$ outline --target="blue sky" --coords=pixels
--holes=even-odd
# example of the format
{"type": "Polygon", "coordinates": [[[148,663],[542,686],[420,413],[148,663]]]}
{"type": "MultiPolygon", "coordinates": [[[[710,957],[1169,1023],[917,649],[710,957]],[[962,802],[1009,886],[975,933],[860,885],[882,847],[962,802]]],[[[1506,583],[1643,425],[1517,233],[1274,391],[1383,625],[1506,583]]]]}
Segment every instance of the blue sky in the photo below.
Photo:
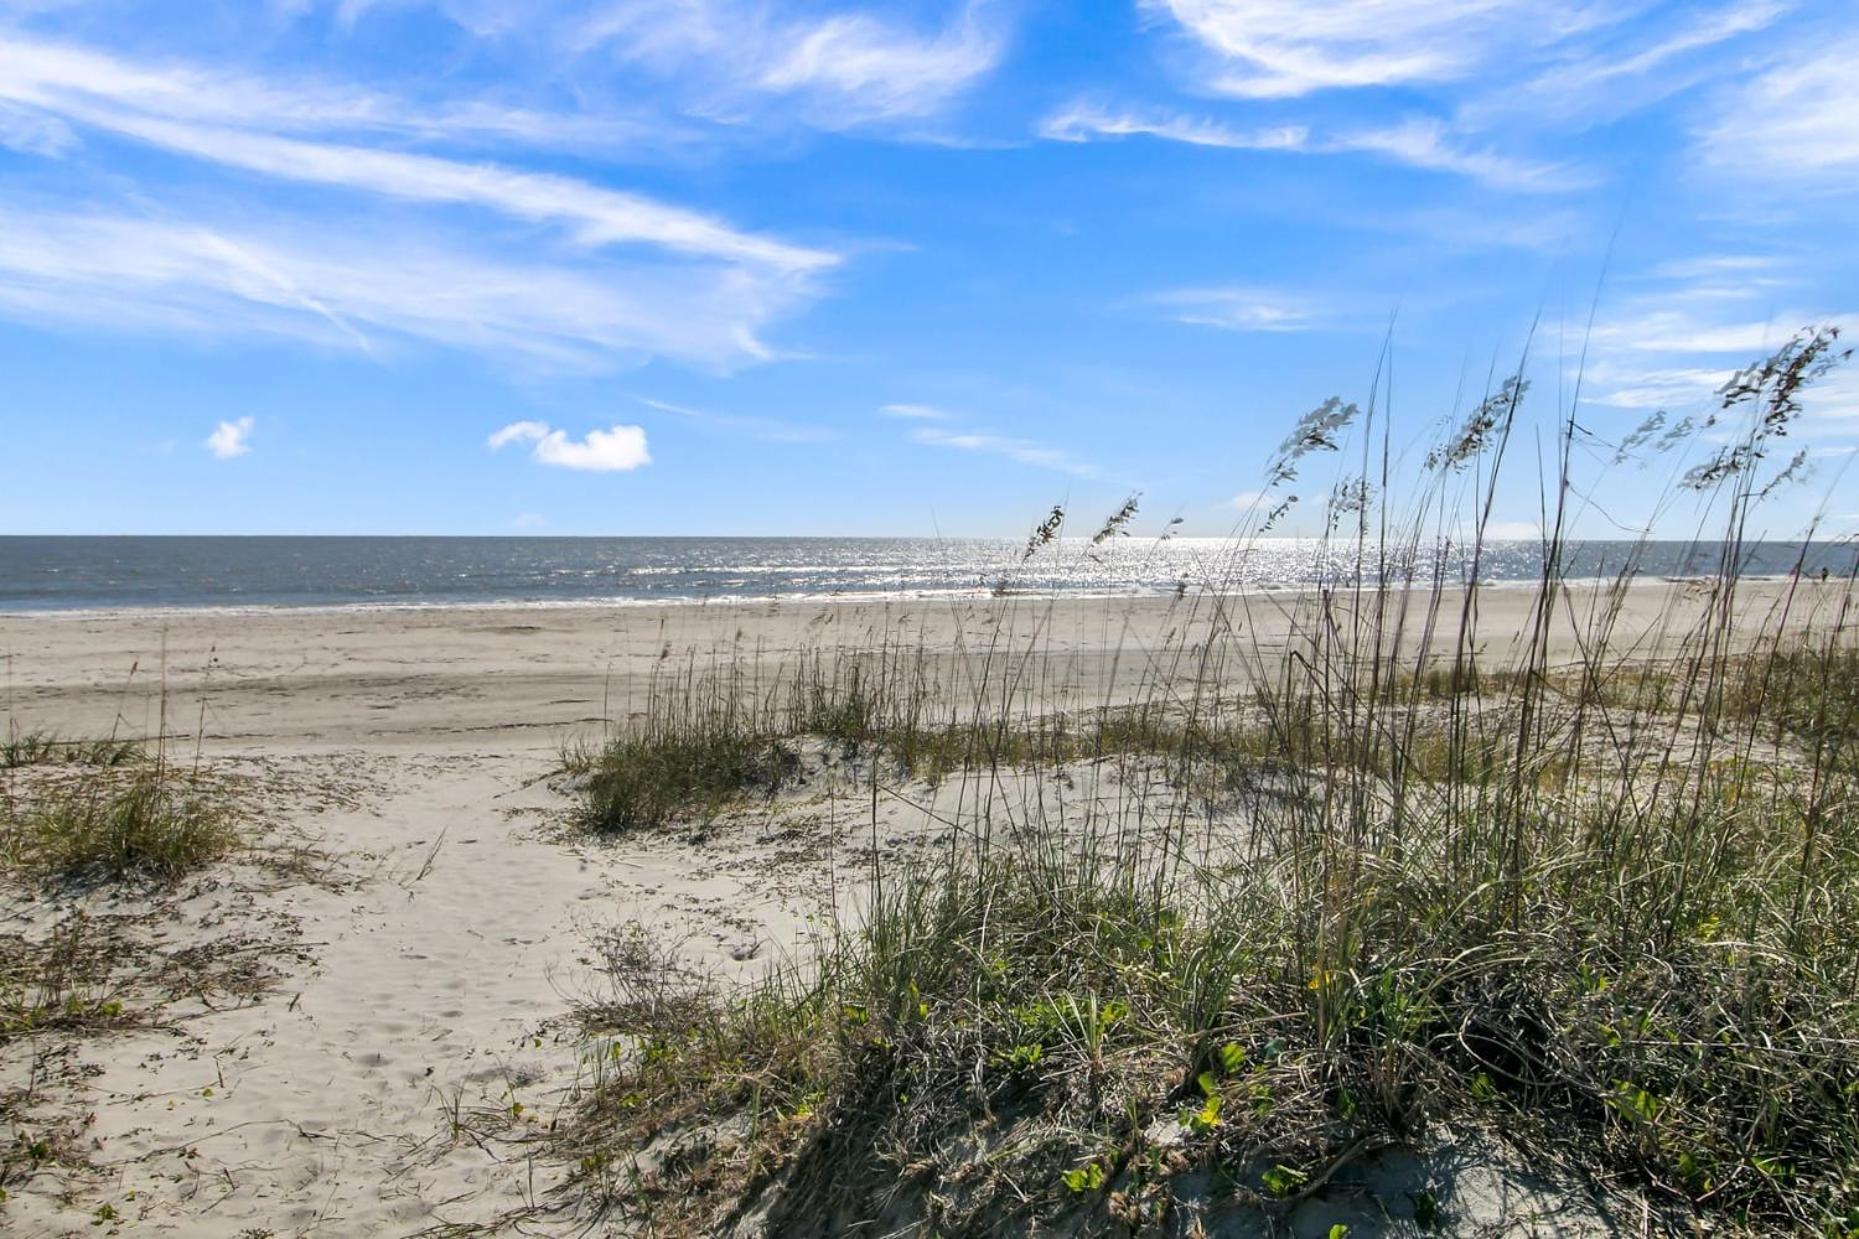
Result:
{"type": "MultiPolygon", "coordinates": [[[[1728,373],[1808,322],[1851,322],[1859,268],[1850,222],[1859,193],[1859,30],[1849,0],[1178,0],[851,4],[772,0],[263,0],[153,3],[0,0],[0,419],[0,531],[23,532],[1017,533],[1055,500],[1105,512],[1140,488],[1150,524],[1180,515],[1190,533],[1224,533],[1290,422],[1331,393],[1365,400],[1389,340],[1396,447],[1414,453],[1515,365],[1533,324],[1530,412],[1548,424],[1583,382],[1578,421],[1604,446],[1656,409],[1695,412],[1728,373]]],[[[1816,481],[1774,510],[1777,533],[1824,504],[1835,528],[1859,527],[1859,500],[1840,472],[1859,437],[1859,382],[1847,372],[1825,386],[1796,437],[1821,467],[1816,481]]],[[[1633,523],[1654,477],[1612,479],[1583,518],[1590,533],[1633,523]]],[[[1497,517],[1519,527],[1536,507],[1532,487],[1516,488],[1497,517]]]]}

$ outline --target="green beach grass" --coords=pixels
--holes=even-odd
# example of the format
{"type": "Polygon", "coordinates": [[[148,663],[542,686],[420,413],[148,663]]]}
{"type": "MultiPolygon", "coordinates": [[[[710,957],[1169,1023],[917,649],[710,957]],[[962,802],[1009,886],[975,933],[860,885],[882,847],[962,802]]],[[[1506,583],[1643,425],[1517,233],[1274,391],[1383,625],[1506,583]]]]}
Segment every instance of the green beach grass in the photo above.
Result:
{"type": "MultiPolygon", "coordinates": [[[[1274,485],[1240,532],[1257,537],[1283,517],[1296,474],[1354,444],[1362,463],[1331,486],[1324,521],[1356,569],[1297,597],[1293,640],[1268,648],[1249,637],[1248,599],[1216,579],[1183,596],[1176,641],[1135,658],[1136,697],[1082,710],[1042,710],[1043,650],[1003,640],[965,680],[918,648],[846,649],[800,661],[779,684],[742,685],[727,668],[668,670],[639,724],[579,758],[585,827],[606,834],[719,816],[807,776],[809,744],[865,758],[850,775],[875,789],[948,780],[1052,779],[1107,761],[1172,789],[1113,816],[1052,808],[1019,814],[1008,828],[953,833],[930,861],[873,870],[864,907],[820,952],[737,990],[667,969],[610,969],[618,997],[590,1014],[601,1069],[559,1141],[597,1207],[662,1233],[712,1233],[751,1217],[783,1234],[870,1220],[909,1234],[981,1234],[1033,1226],[1188,1233],[1230,1211],[1283,1212],[1374,1152],[1469,1129],[1646,1202],[1649,1225],[1768,1233],[1859,1235],[1859,661],[1850,579],[1821,583],[1799,569],[1771,617],[1739,609],[1741,548],[1764,499],[1802,471],[1780,449],[1806,389],[1845,355],[1823,330],[1806,333],[1726,386],[1715,424],[1741,428],[1728,445],[1649,423],[1613,464],[1664,466],[1722,552],[1711,575],[1676,585],[1656,650],[1620,641],[1616,626],[1635,571],[1581,592],[1563,575],[1566,534],[1585,506],[1570,458],[1583,431],[1565,417],[1544,493],[1543,571],[1524,633],[1481,632],[1476,586],[1416,577],[1417,551],[1438,531],[1463,528],[1475,563],[1526,389],[1503,382],[1396,488],[1386,419],[1331,400],[1299,424],[1267,471],[1274,485]],[[1557,630],[1573,631],[1574,658],[1551,658],[1557,630]]],[[[1383,1205],[1403,1225],[1449,1226],[1438,1199],[1422,1191],[1383,1205]]],[[[1029,558],[1055,541],[1061,511],[1029,540],[1029,558]]],[[[1134,506],[1105,522],[1117,537],[1134,506]]]]}

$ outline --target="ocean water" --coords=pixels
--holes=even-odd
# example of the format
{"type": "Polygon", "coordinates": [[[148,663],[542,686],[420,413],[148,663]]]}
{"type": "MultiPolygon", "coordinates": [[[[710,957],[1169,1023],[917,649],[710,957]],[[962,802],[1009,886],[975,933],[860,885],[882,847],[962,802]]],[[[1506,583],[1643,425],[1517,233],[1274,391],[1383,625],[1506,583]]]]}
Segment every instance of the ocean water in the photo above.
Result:
{"type": "MultiPolygon", "coordinates": [[[[1353,551],[1302,539],[1269,539],[1242,545],[1225,539],[1119,539],[1094,547],[1082,540],[1061,540],[1025,560],[1021,541],[906,538],[100,537],[0,536],[0,612],[142,608],[642,603],[753,599],[980,596],[1001,589],[1102,596],[1159,595],[1211,586],[1260,590],[1296,588],[1353,571],[1353,551]]],[[[1639,573],[1675,578],[1710,572],[1719,553],[1716,545],[1659,541],[1638,548],[1639,573]]],[[[1540,574],[1541,549],[1534,541],[1488,543],[1479,572],[1492,585],[1529,582],[1540,574]]],[[[1568,549],[1566,575],[1575,578],[1613,576],[1634,558],[1633,543],[1577,542],[1568,549]]],[[[1781,575],[1791,570],[1802,550],[1799,543],[1764,543],[1745,548],[1748,575],[1781,575]]],[[[1455,582],[1471,572],[1465,549],[1430,549],[1413,568],[1423,581],[1436,569],[1455,582]]],[[[1856,553],[1850,543],[1807,547],[1807,571],[1847,572],[1856,553]]]]}

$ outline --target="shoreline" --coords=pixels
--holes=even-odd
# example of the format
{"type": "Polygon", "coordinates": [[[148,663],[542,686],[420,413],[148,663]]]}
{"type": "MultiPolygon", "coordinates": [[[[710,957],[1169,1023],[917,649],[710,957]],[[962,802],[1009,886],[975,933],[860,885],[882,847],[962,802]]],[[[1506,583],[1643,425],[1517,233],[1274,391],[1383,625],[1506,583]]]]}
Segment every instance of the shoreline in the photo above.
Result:
{"type": "MultiPolygon", "coordinates": [[[[981,603],[998,601],[1163,602],[1209,597],[1297,596],[1320,592],[1325,586],[1315,582],[1195,587],[1182,596],[1171,590],[1006,590],[977,588],[895,591],[875,590],[777,594],[719,594],[701,597],[630,598],[614,596],[575,598],[510,598],[328,602],[252,602],[96,605],[83,607],[0,607],[0,620],[79,620],[118,617],[137,619],[213,615],[231,617],[311,614],[427,613],[461,611],[522,611],[675,610],[772,605],[814,606],[936,602],[981,603]]],[[[1697,584],[1713,578],[1700,574],[1635,576],[1627,585],[1632,589],[1697,584]]],[[[1508,593],[1540,586],[1540,578],[1485,580],[1478,591],[1508,593]]],[[[1789,574],[1740,575],[1739,584],[1770,585],[1798,579],[1802,585],[1822,584],[1812,576],[1789,574]]],[[[1559,582],[1567,588],[1588,589],[1614,584],[1615,577],[1567,577],[1559,582]]],[[[1393,587],[1400,593],[1431,593],[1433,584],[1418,580],[1393,587]]],[[[1455,583],[1443,585],[1443,592],[1455,595],[1463,586],[1455,583]]],[[[1330,588],[1354,588],[1351,581],[1330,588]]],[[[1365,581],[1364,590],[1379,588],[1365,581]]]]}

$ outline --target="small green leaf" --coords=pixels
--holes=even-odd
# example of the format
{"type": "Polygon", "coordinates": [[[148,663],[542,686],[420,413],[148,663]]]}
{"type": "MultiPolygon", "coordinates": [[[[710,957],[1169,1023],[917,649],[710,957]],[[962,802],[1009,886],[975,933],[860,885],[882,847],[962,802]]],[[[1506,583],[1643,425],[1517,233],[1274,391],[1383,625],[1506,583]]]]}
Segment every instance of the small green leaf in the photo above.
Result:
{"type": "Polygon", "coordinates": [[[1310,1180],[1308,1173],[1294,1167],[1279,1164],[1265,1171],[1261,1177],[1262,1184],[1270,1195],[1280,1198],[1290,1197],[1310,1180]]]}

